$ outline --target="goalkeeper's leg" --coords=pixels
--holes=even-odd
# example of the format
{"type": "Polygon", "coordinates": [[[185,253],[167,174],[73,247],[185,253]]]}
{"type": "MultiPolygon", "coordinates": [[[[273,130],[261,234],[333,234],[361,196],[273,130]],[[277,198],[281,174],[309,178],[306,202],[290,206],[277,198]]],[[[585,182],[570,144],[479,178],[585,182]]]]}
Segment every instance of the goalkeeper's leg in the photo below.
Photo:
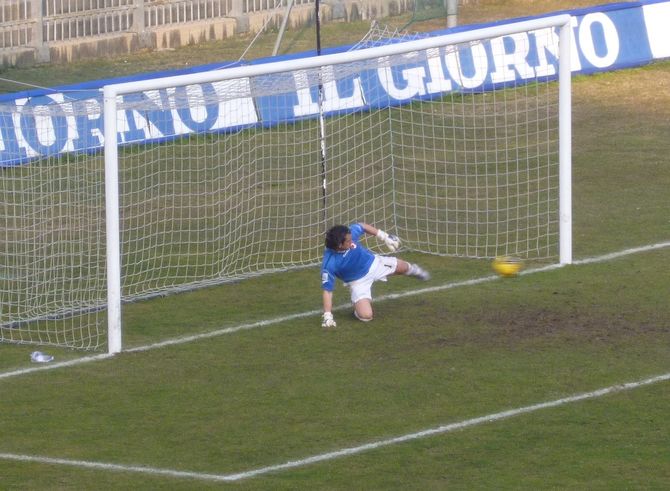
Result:
{"type": "Polygon", "coordinates": [[[365,322],[371,321],[373,318],[373,312],[371,302],[371,300],[367,298],[364,298],[357,301],[354,306],[354,316],[359,320],[365,322]]]}
{"type": "Polygon", "coordinates": [[[395,274],[405,275],[417,278],[423,281],[428,281],[430,278],[430,274],[418,265],[399,259],[398,258],[395,274]]]}
{"type": "Polygon", "coordinates": [[[350,283],[349,286],[351,290],[351,301],[354,307],[354,314],[356,318],[362,321],[367,322],[373,320],[372,297],[371,287],[374,281],[374,277],[369,275],[359,280],[350,283]]]}

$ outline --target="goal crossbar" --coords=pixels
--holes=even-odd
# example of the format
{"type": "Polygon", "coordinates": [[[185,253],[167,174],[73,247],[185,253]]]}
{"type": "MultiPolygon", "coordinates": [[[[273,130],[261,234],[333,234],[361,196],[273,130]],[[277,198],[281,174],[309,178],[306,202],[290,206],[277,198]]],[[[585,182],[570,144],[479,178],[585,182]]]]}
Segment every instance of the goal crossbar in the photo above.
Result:
{"type": "MultiPolygon", "coordinates": [[[[525,32],[554,27],[564,27],[568,35],[564,41],[569,50],[569,32],[571,15],[561,14],[507,24],[419,39],[358,50],[319,56],[222,69],[209,72],[190,74],[109,85],[104,87],[105,99],[132,92],[161,89],[180,86],[213,82],[315,68],[322,66],[344,64],[379,57],[396,55],[416,51],[421,51],[451,45],[499,37],[516,33],[525,32]]],[[[569,53],[564,58],[569,60],[569,53]]]]}

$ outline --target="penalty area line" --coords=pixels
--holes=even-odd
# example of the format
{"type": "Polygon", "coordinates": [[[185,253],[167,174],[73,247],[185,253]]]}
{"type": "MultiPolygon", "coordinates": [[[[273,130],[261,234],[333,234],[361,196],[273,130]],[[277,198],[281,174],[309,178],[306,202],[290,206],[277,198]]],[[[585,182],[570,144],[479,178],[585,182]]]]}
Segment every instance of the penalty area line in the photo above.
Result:
{"type": "MultiPolygon", "coordinates": [[[[193,335],[174,338],[151,344],[132,348],[124,349],[122,353],[144,352],[171,346],[194,342],[237,332],[278,324],[321,314],[321,310],[313,310],[230,327],[193,335]]],[[[460,287],[471,286],[501,279],[496,275],[489,275],[483,277],[401,292],[383,295],[376,298],[374,302],[377,302],[437,292],[460,287]]],[[[109,359],[115,356],[111,354],[100,354],[62,362],[51,363],[40,366],[6,372],[0,372],[0,380],[25,375],[39,371],[49,370],[109,359]]],[[[604,262],[633,254],[659,250],[670,246],[670,242],[662,242],[654,244],[627,249],[603,255],[573,261],[572,265],[583,265],[604,262]]],[[[546,266],[525,270],[519,274],[524,275],[539,273],[561,268],[562,264],[552,264],[546,266]]],[[[351,308],[349,303],[336,307],[332,310],[339,311],[351,308]]]]}
{"type": "Polygon", "coordinates": [[[239,481],[270,473],[282,471],[349,456],[389,446],[464,429],[482,424],[491,423],[534,412],[630,390],[670,380],[670,373],[661,375],[634,382],[619,384],[554,400],[473,418],[420,431],[312,456],[275,465],[263,467],[233,474],[222,474],[202,473],[144,466],[118,464],[47,457],[43,456],[0,453],[0,460],[24,462],[121,472],[201,480],[230,482],[239,481]]]}

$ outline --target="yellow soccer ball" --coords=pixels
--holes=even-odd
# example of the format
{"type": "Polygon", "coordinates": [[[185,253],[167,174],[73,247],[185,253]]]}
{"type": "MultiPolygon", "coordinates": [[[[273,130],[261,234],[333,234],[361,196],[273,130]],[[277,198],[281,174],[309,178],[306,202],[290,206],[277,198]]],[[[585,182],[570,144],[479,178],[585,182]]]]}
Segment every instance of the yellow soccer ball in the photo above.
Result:
{"type": "Polygon", "coordinates": [[[513,277],[517,275],[521,270],[523,266],[523,262],[519,258],[508,256],[503,256],[493,259],[492,267],[495,272],[501,276],[506,277],[513,277]]]}

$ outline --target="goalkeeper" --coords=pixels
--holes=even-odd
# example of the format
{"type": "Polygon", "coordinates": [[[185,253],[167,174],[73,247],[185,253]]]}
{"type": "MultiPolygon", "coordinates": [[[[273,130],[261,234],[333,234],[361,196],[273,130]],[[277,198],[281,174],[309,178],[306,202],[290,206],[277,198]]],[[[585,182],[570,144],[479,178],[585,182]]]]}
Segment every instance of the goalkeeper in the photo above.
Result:
{"type": "Polygon", "coordinates": [[[430,275],[420,267],[395,257],[376,255],[357,242],[365,234],[375,236],[382,241],[392,253],[400,247],[400,239],[366,223],[357,223],[350,226],[336,225],[327,231],[321,273],[323,301],[323,310],[322,327],[337,327],[332,313],[333,293],[336,277],[341,280],[351,289],[351,298],[354,308],[354,314],[359,320],[367,322],[373,319],[371,288],[374,281],[386,281],[389,275],[403,275],[415,277],[424,281],[430,279],[430,275]]]}

